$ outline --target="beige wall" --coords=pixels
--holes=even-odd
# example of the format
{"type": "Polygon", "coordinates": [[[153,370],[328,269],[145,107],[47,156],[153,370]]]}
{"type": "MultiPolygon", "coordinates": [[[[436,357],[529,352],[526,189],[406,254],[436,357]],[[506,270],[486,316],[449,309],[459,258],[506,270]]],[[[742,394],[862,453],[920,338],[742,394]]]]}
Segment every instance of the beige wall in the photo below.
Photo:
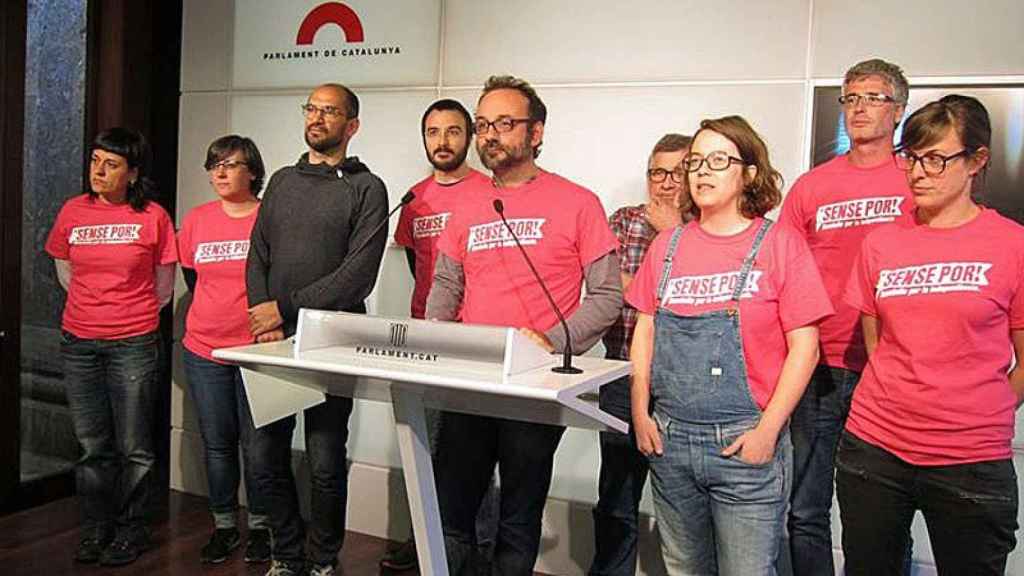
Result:
{"type": "MultiPolygon", "coordinates": [[[[742,1],[651,0],[628,3],[608,0],[419,0],[430,4],[438,17],[402,22],[402,10],[395,10],[396,27],[439,26],[439,48],[432,82],[366,84],[341,77],[356,89],[363,101],[362,128],[350,148],[386,181],[393,203],[428,170],[418,135],[420,113],[429,102],[442,95],[459,98],[472,108],[484,79],[492,73],[513,73],[533,82],[550,109],[541,164],[597,191],[607,210],[643,200],[645,158],[651,146],[664,132],[692,132],[699,119],[733,112],[745,115],[767,140],[774,160],[789,184],[807,167],[809,154],[809,97],[816,83],[833,83],[856,61],[876,55],[900,63],[912,79],[954,83],[968,77],[995,76],[1024,83],[1024,38],[1017,29],[1024,20],[1024,4],[1016,0],[983,0],[969,5],[952,0],[863,1],[811,0],[742,1]]],[[[211,196],[201,165],[208,142],[233,131],[255,138],[271,170],[293,162],[304,149],[298,105],[311,87],[234,89],[232,85],[235,9],[244,9],[247,2],[186,0],[183,44],[178,217],[211,196]]],[[[350,521],[353,530],[401,537],[407,529],[390,406],[360,402],[351,420],[353,470],[350,521]]],[[[546,523],[541,567],[560,574],[581,574],[588,567],[591,550],[588,506],[596,499],[597,445],[595,434],[569,430],[559,450],[546,523]]],[[[174,487],[204,492],[194,414],[180,387],[181,372],[176,365],[173,420],[176,457],[174,487]]],[[[405,314],[411,287],[401,252],[392,247],[386,254],[382,274],[370,302],[371,312],[405,314]]],[[[926,532],[915,526],[916,556],[925,574],[933,571],[926,532]]],[[[1011,557],[1010,573],[1024,573],[1024,552],[1011,557]]],[[[657,574],[657,563],[645,561],[643,567],[657,574]]],[[[653,535],[647,534],[644,545],[653,552],[653,535]]],[[[179,334],[184,308],[178,305],[179,334]]]]}

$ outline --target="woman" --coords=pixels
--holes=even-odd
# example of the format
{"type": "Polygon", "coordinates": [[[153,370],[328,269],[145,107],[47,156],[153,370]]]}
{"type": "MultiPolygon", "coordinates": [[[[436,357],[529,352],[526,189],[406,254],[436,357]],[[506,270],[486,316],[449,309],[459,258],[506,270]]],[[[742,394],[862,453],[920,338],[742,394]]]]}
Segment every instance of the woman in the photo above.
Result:
{"type": "Polygon", "coordinates": [[[215,140],[208,148],[205,164],[211,185],[218,199],[195,208],[186,215],[178,239],[182,270],[193,297],[186,321],[186,331],[183,339],[185,372],[197,412],[204,444],[210,503],[215,529],[208,543],[201,549],[200,560],[204,563],[220,563],[227,559],[241,541],[237,521],[240,468],[238,452],[240,443],[245,461],[245,485],[249,504],[247,562],[266,562],[270,555],[269,530],[264,511],[264,500],[251,476],[249,443],[253,426],[239,367],[214,360],[212,349],[253,343],[247,312],[245,270],[250,236],[259,206],[257,195],[263,185],[265,170],[259,151],[251,139],[230,134],[215,140]]]}
{"type": "Polygon", "coordinates": [[[628,291],[627,302],[640,311],[630,355],[633,362],[632,414],[639,450],[651,458],[652,485],[663,554],[669,574],[761,575],[774,573],[788,500],[791,460],[787,421],[802,394],[817,361],[817,322],[833,312],[808,248],[798,232],[773,224],[763,216],[780,202],[781,175],[771,166],[765,144],[743,118],[733,116],[703,121],[682,164],[687,173],[682,205],[696,220],[658,235],[628,291]]]}
{"type": "Polygon", "coordinates": [[[68,293],[63,315],[61,348],[69,410],[82,455],[76,465],[76,482],[82,517],[81,539],[75,558],[78,562],[117,565],[131,563],[151,545],[145,516],[154,483],[153,472],[155,459],[152,434],[158,347],[158,311],[171,299],[176,253],[173,225],[166,211],[153,201],[154,185],[147,179],[151,151],[141,134],[126,128],[113,128],[98,135],[92,145],[88,192],[69,199],[61,209],[46,243],[46,251],[54,258],[59,281],[68,293]]]}
{"type": "Polygon", "coordinates": [[[949,95],[918,110],[905,123],[895,163],[906,171],[915,205],[914,213],[867,236],[845,298],[861,311],[869,362],[853,397],[850,416],[837,453],[837,492],[840,505],[847,575],[898,573],[914,511],[920,510],[926,522],[939,574],[1003,575],[1008,553],[1015,547],[1017,484],[1011,454],[1015,410],[1024,396],[1024,374],[1018,365],[1010,372],[1013,354],[1024,359],[1024,228],[975,202],[971,194],[982,180],[989,158],[991,127],[986,109],[973,97],[949,95]]]}

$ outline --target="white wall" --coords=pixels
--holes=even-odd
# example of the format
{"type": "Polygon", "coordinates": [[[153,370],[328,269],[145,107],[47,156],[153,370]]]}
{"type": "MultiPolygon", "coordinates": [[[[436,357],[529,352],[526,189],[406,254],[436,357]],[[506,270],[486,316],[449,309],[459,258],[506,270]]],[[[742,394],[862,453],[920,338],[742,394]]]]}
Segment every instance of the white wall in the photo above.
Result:
{"type": "MultiPolygon", "coordinates": [[[[438,96],[458,97],[472,109],[484,80],[492,73],[513,73],[533,82],[550,110],[541,165],[594,189],[609,210],[643,200],[645,160],[651,146],[665,132],[692,132],[701,118],[737,113],[747,117],[767,141],[775,163],[789,184],[809,165],[809,98],[815,84],[833,83],[857,60],[878,56],[901,64],[913,79],[940,82],[980,76],[1024,76],[1024,39],[1017,28],[1024,19],[1024,4],[1016,0],[983,0],[969,5],[953,0],[864,1],[810,0],[743,1],[641,0],[629,3],[607,0],[355,0],[346,2],[363,17],[368,43],[402,44],[406,60],[354,65],[330,62],[300,69],[264,68],[251,57],[255,46],[294,47],[294,10],[304,13],[320,1],[294,1],[287,16],[273,17],[282,4],[272,1],[186,0],[183,45],[178,217],[211,196],[201,165],[210,140],[233,131],[255,138],[270,170],[292,163],[304,149],[298,107],[314,84],[334,78],[355,89],[363,102],[362,127],[350,148],[386,181],[393,203],[429,169],[421,148],[418,122],[423,109],[438,96]]],[[[401,538],[406,527],[396,469],[399,463],[389,406],[361,402],[352,418],[353,496],[350,517],[352,529],[401,538]],[[381,486],[392,486],[387,502],[378,501],[381,486]]],[[[569,430],[559,449],[540,567],[554,573],[583,573],[590,561],[588,506],[596,499],[597,444],[595,434],[569,430]],[[578,535],[565,534],[569,522],[578,535]]],[[[177,369],[173,418],[176,460],[174,486],[203,493],[194,413],[183,395],[177,369]]],[[[390,247],[370,306],[372,312],[405,314],[412,286],[400,250],[390,247]]],[[[926,569],[931,556],[925,532],[917,526],[915,554],[926,569]]],[[[344,46],[344,36],[324,28],[316,45],[344,46]]],[[[1024,553],[1012,556],[1010,572],[1024,572],[1024,553]]]]}

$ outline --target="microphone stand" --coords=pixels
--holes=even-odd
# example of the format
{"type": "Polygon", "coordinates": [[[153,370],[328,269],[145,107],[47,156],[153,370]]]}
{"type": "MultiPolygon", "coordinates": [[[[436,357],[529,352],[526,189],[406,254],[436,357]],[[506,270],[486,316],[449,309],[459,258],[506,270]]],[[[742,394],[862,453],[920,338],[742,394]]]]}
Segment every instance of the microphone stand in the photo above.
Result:
{"type": "Polygon", "coordinates": [[[558,319],[564,331],[566,343],[562,356],[563,360],[562,365],[552,368],[552,372],[563,374],[581,374],[583,370],[572,365],[572,342],[568,327],[564,317],[531,260],[525,251],[520,241],[503,214],[503,202],[499,199],[494,199],[493,207],[500,217],[507,231],[508,231],[536,279],[558,319]]]}

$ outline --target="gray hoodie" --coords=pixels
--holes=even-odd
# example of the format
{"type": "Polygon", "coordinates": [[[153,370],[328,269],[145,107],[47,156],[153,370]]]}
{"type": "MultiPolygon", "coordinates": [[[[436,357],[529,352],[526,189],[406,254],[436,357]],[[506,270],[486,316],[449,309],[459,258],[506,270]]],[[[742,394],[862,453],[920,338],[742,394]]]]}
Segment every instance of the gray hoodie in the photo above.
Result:
{"type": "Polygon", "coordinates": [[[309,164],[308,153],[302,155],[296,165],[283,168],[274,173],[267,186],[252,233],[247,263],[247,293],[250,306],[276,299],[283,320],[286,336],[294,333],[299,308],[306,308],[366,312],[364,301],[374,287],[387,238],[387,226],[382,227],[362,250],[350,255],[349,251],[366,241],[377,225],[388,216],[388,200],[385,184],[355,157],[346,158],[340,165],[309,164]]]}

